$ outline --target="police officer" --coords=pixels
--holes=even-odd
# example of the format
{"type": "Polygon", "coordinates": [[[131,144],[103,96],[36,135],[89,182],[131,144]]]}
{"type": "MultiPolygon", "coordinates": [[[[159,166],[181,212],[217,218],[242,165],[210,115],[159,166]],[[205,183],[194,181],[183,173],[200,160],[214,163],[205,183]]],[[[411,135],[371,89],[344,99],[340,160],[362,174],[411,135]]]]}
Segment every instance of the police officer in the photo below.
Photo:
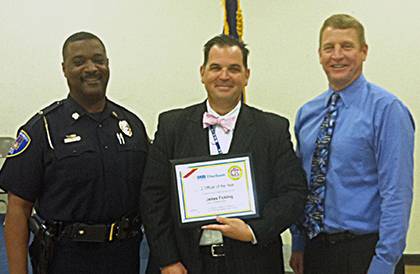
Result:
{"type": "Polygon", "coordinates": [[[148,145],[148,141],[143,123],[137,116],[106,98],[105,94],[109,76],[109,64],[104,44],[97,36],[86,32],[79,32],[70,36],[64,43],[62,68],[70,90],[67,98],[51,105],[38,113],[20,128],[16,141],[10,150],[0,175],[0,187],[8,191],[8,206],[5,225],[5,235],[10,274],[27,273],[28,231],[28,218],[35,233],[35,239],[30,247],[31,257],[35,264],[35,272],[56,273],[139,273],[139,242],[141,237],[139,231],[141,223],[138,215],[139,207],[139,193],[148,145]],[[30,218],[33,207],[36,212],[36,216],[30,218]]]}

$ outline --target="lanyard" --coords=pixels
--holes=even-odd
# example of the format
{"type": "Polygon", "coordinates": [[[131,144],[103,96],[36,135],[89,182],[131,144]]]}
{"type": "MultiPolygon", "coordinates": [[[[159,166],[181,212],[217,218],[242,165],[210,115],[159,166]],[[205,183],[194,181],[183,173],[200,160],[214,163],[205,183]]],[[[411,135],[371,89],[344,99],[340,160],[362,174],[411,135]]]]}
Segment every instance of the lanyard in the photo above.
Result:
{"type": "Polygon", "coordinates": [[[218,153],[219,154],[223,154],[222,149],[221,151],[221,147],[216,134],[215,130],[213,126],[211,126],[209,127],[212,134],[213,139],[215,143],[218,153]]]}

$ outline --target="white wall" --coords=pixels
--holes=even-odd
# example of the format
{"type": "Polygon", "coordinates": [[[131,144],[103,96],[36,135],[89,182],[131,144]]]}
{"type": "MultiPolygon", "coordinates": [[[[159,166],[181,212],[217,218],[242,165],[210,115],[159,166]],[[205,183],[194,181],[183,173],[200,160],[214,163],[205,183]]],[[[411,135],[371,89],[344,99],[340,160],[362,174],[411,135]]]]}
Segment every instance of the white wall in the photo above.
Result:
{"type": "MultiPolygon", "coordinates": [[[[90,31],[101,37],[107,46],[111,69],[111,79],[108,90],[109,97],[133,110],[142,118],[151,137],[155,131],[157,114],[164,110],[187,105],[205,99],[205,93],[199,79],[199,67],[202,61],[202,44],[216,34],[221,33],[223,14],[219,0],[150,1],[140,0],[136,1],[78,0],[68,1],[46,0],[36,1],[28,0],[0,1],[0,18],[0,136],[14,136],[17,128],[42,107],[67,95],[67,87],[60,68],[62,43],[73,32],[84,30],[90,31]]],[[[245,39],[251,51],[250,59],[251,77],[248,93],[248,103],[258,107],[285,115],[293,123],[296,110],[299,106],[325,89],[328,84],[317,60],[318,31],[323,20],[331,14],[340,12],[349,13],[361,20],[365,27],[369,49],[368,59],[365,65],[365,74],[368,79],[392,91],[406,103],[415,117],[420,117],[419,101],[420,82],[417,77],[420,54],[420,17],[418,13],[420,2],[412,0],[389,1],[379,0],[329,0],[317,1],[313,0],[251,1],[242,0],[245,22],[245,39]]],[[[420,198],[418,192],[420,173],[418,166],[420,151],[417,144],[415,179],[416,191],[406,253],[420,253],[420,198]]],[[[417,133],[416,144],[420,143],[417,133]]]]}

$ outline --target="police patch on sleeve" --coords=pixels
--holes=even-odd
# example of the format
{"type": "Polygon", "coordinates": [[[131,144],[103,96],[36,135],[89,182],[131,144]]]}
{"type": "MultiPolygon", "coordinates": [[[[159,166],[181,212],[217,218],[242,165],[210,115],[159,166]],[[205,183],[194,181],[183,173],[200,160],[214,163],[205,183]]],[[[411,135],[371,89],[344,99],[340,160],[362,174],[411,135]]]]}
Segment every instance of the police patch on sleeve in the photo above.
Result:
{"type": "Polygon", "coordinates": [[[14,143],[9,150],[9,151],[6,157],[7,158],[16,156],[22,153],[28,148],[31,141],[31,139],[29,135],[24,130],[20,130],[20,131],[14,143]]]}

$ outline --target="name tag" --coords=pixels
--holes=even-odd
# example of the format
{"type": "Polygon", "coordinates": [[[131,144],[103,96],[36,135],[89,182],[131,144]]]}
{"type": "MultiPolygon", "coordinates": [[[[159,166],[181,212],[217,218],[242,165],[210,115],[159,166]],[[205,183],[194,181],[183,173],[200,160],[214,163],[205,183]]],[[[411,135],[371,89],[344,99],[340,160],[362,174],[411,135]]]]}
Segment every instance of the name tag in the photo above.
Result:
{"type": "Polygon", "coordinates": [[[70,143],[77,142],[81,141],[81,137],[75,134],[69,134],[71,135],[66,135],[65,140],[64,138],[64,143],[67,143],[65,144],[70,143]]]}

